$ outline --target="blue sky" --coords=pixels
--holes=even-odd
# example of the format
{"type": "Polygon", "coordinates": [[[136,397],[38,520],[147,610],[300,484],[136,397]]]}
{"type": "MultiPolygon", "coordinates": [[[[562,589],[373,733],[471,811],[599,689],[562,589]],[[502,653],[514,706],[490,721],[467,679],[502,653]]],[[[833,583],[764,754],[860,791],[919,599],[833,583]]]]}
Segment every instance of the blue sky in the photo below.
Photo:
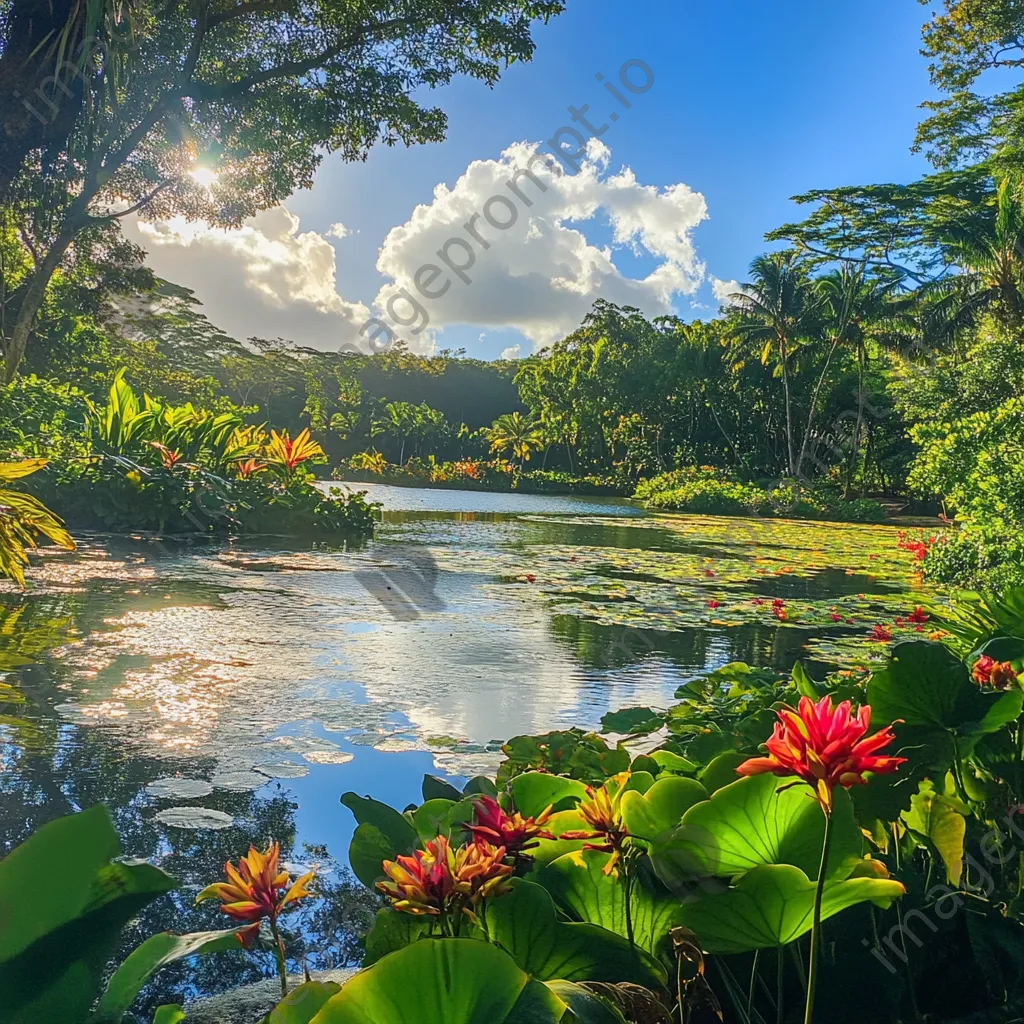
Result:
{"type": "MultiPolygon", "coordinates": [[[[640,185],[664,188],[680,182],[705,196],[708,218],[687,233],[709,278],[744,280],[750,260],[764,249],[763,233],[798,214],[789,197],[807,189],[854,183],[909,180],[927,171],[927,162],[909,152],[922,101],[932,96],[920,47],[920,29],[929,12],[913,0],[692,0],[686,3],[663,0],[569,0],[567,13],[536,30],[537,50],[533,63],[512,67],[493,91],[474,81],[461,81],[431,96],[450,116],[447,141],[410,150],[377,148],[365,164],[348,165],[328,156],[311,190],[293,196],[284,206],[299,222],[292,234],[317,236],[335,248],[335,287],[346,302],[371,307],[388,277],[374,266],[389,231],[410,221],[417,204],[431,204],[438,183],[453,188],[472,161],[495,161],[511,143],[544,141],[570,119],[566,107],[590,103],[592,117],[605,115],[617,106],[594,77],[599,71],[613,82],[623,61],[639,58],[652,68],[655,83],[600,138],[608,146],[606,176],[628,165],[640,185]],[[329,237],[330,227],[344,223],[347,237],[329,237]]],[[[469,324],[449,323],[433,335],[440,347],[465,347],[471,355],[492,358],[516,343],[524,354],[537,344],[506,314],[489,323],[483,284],[469,324]]],[[[237,300],[242,291],[226,285],[218,301],[195,249],[192,260],[174,258],[173,246],[150,246],[157,270],[172,273],[197,290],[215,319],[237,334],[250,333],[256,307],[237,300]]],[[[610,257],[618,271],[631,278],[645,277],[664,259],[641,245],[612,247],[610,257]]],[[[706,281],[692,294],[675,294],[671,305],[682,316],[706,315],[717,306],[706,281]]],[[[611,245],[613,212],[600,210],[579,227],[593,247],[611,245]]],[[[282,334],[293,324],[301,342],[305,322],[297,305],[293,316],[267,317],[282,334]]],[[[324,255],[311,239],[303,259],[315,263],[324,255]]],[[[274,284],[276,305],[288,305],[287,285],[274,284]]],[[[296,286],[295,302],[306,302],[317,287],[296,286]]],[[[501,275],[489,284],[500,306],[501,275]]]]}

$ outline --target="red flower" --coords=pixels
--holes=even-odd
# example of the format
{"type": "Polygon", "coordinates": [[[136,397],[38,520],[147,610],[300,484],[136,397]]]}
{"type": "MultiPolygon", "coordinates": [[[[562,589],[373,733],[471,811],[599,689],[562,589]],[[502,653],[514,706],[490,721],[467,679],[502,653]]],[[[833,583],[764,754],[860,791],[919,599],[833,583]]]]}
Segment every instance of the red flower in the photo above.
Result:
{"type": "Polygon", "coordinates": [[[842,621],[842,616],[834,611],[830,613],[831,620],[836,623],[842,621]]]}
{"type": "Polygon", "coordinates": [[[715,572],[710,569],[706,569],[704,572],[704,576],[707,578],[715,578],[715,572]]]}
{"type": "Polygon", "coordinates": [[[755,597],[751,603],[756,607],[762,606],[766,603],[764,599],[760,597],[755,597]]]}
{"type": "Polygon", "coordinates": [[[772,601],[772,608],[780,608],[785,607],[785,599],[777,598],[772,601]]]}
{"type": "Polygon", "coordinates": [[[506,814],[495,799],[485,795],[474,803],[475,823],[465,826],[473,835],[475,843],[486,843],[505,848],[507,856],[516,856],[537,846],[539,839],[554,839],[553,835],[541,827],[547,822],[552,809],[550,805],[535,818],[530,817],[524,818],[517,812],[506,814]]]}
{"type": "Polygon", "coordinates": [[[720,602],[714,599],[712,599],[707,602],[707,607],[712,610],[716,609],[720,607],[720,602]]]}
{"type": "Polygon", "coordinates": [[[536,576],[530,572],[525,575],[525,579],[530,583],[534,583],[536,580],[536,576]]]}
{"type": "Polygon", "coordinates": [[[920,624],[926,623],[929,619],[929,617],[920,606],[914,608],[914,612],[907,617],[909,622],[920,624]]]}
{"type": "Polygon", "coordinates": [[[983,686],[991,686],[997,689],[1009,689],[1017,683],[1018,677],[1010,662],[996,662],[991,656],[983,655],[977,659],[973,667],[972,674],[974,681],[983,686]]]}
{"type": "Polygon", "coordinates": [[[161,457],[162,464],[165,469],[172,469],[183,457],[181,453],[168,447],[157,441],[150,441],[149,444],[158,451],[161,457]]]}
{"type": "Polygon", "coordinates": [[[796,710],[786,707],[777,712],[779,720],[766,744],[767,756],[749,759],[735,770],[743,776],[770,773],[783,777],[796,776],[814,789],[818,800],[827,812],[832,807],[832,792],[837,785],[845,788],[866,783],[865,773],[887,774],[894,772],[906,759],[879,755],[879,751],[895,739],[891,725],[867,737],[871,708],[863,704],[856,715],[851,714],[851,702],[845,701],[833,708],[830,695],[815,704],[809,697],[802,697],[796,710]]]}
{"type": "Polygon", "coordinates": [[[871,638],[876,641],[886,643],[890,642],[893,638],[891,629],[885,624],[877,624],[872,628],[871,638]]]}
{"type": "Polygon", "coordinates": [[[278,869],[279,845],[274,841],[263,854],[251,846],[248,855],[240,859],[237,868],[229,861],[224,866],[226,881],[212,884],[203,889],[196,898],[196,904],[215,897],[222,902],[221,910],[235,920],[246,922],[250,925],[236,934],[243,945],[250,946],[259,933],[259,923],[265,916],[275,923],[280,914],[295,902],[310,895],[306,888],[315,876],[310,871],[292,883],[288,871],[278,869]]]}
{"type": "Polygon", "coordinates": [[[855,625],[855,619],[853,618],[848,618],[845,622],[849,625],[855,625]]]}
{"type": "Polygon", "coordinates": [[[787,611],[784,605],[773,605],[772,611],[777,620],[782,621],[786,621],[788,616],[787,611]]]}

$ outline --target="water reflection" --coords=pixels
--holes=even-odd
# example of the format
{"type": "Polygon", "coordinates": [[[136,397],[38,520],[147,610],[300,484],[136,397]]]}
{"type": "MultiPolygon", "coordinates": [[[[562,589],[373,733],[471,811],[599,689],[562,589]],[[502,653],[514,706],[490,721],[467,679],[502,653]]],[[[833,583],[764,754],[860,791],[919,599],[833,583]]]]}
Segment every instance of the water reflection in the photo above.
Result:
{"type": "MultiPolygon", "coordinates": [[[[482,511],[478,493],[466,509],[439,514],[422,508],[390,514],[373,543],[354,549],[160,545],[143,538],[85,540],[77,554],[49,556],[36,568],[30,593],[0,589],[0,849],[8,849],[53,817],[102,801],[111,808],[128,854],[154,859],[180,879],[182,888],[148,909],[125,941],[125,949],[152,930],[220,927],[216,911],[191,905],[196,890],[218,875],[224,861],[273,836],[296,864],[344,856],[354,823],[337,798],[350,788],[402,807],[416,799],[424,772],[462,777],[495,767],[500,743],[514,734],[577,725],[595,727],[605,712],[633,704],[668,704],[681,680],[734,659],[786,669],[813,644],[850,639],[864,627],[837,626],[820,613],[827,602],[843,602],[858,616],[913,600],[907,567],[883,553],[896,548],[885,533],[623,516],[623,505],[595,502],[501,495],[506,512],[482,511]],[[749,607],[751,596],[784,596],[799,621],[783,626],[749,607]],[[199,811],[215,812],[217,830],[188,827],[199,811]],[[175,808],[187,827],[174,827],[163,812],[175,808]]],[[[358,955],[354,937],[367,905],[340,865],[328,865],[342,910],[317,902],[299,920],[291,952],[317,966],[344,964],[358,955]]],[[[271,968],[237,956],[164,972],[147,999],[188,996],[240,983],[271,968]]],[[[455,502],[454,492],[405,492],[407,505],[455,502]]]]}

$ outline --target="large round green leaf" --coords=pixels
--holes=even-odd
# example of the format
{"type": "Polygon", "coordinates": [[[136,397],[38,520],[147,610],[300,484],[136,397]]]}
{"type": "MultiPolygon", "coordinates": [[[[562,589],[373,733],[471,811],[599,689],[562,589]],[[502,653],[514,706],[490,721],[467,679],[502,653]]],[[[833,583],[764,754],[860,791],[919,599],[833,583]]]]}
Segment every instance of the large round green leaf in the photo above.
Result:
{"type": "Polygon", "coordinates": [[[591,827],[575,810],[567,810],[551,814],[544,827],[555,839],[537,839],[535,847],[528,851],[535,867],[542,867],[564,854],[578,850],[583,846],[583,840],[558,839],[560,835],[574,831],[586,831],[591,827]]]}
{"type": "MultiPolygon", "coordinates": [[[[817,878],[824,836],[825,817],[808,786],[768,774],[743,778],[715,792],[710,799],[692,807],[684,814],[681,826],[671,835],[661,837],[651,851],[657,873],[671,887],[681,881],[704,876],[736,877],[762,864],[790,864],[817,878]]],[[[833,833],[827,877],[847,877],[861,854],[862,840],[848,794],[841,788],[834,793],[833,833]]]]}
{"type": "Polygon", "coordinates": [[[365,952],[363,966],[368,967],[389,954],[404,948],[420,938],[429,934],[433,922],[429,916],[419,916],[398,912],[387,906],[377,911],[372,928],[364,940],[365,952]]]}
{"type": "Polygon", "coordinates": [[[708,798],[703,786],[694,780],[675,776],[667,776],[655,782],[644,792],[629,790],[622,795],[621,811],[626,828],[630,834],[646,839],[651,839],[679,825],[685,812],[694,805],[708,798]]]}
{"type": "Polygon", "coordinates": [[[630,982],[656,988],[665,982],[664,971],[652,957],[631,947],[625,938],[594,924],[558,921],[553,900],[545,888],[526,880],[512,880],[512,892],[487,903],[487,927],[491,938],[510,953],[521,968],[531,976],[540,980],[630,982]]]}
{"type": "MultiPolygon", "coordinates": [[[[816,885],[800,869],[787,865],[760,865],[747,872],[735,887],[722,893],[709,895],[683,906],[682,922],[697,934],[704,950],[711,953],[727,954],[785,945],[794,941],[811,929],[816,885]]],[[[887,879],[862,877],[828,883],[823,894],[822,919],[826,919],[853,905],[869,901],[886,908],[905,891],[900,883],[887,879]]]]}
{"type": "Polygon", "coordinates": [[[437,798],[426,801],[412,813],[412,821],[421,842],[427,842],[441,835],[452,839],[454,831],[457,843],[461,843],[464,836],[463,824],[472,820],[474,816],[474,808],[472,799],[461,799],[457,802],[446,799],[437,798]]]}
{"type": "Polygon", "coordinates": [[[628,1024],[617,1007],[584,988],[568,981],[550,981],[547,986],[569,1007],[572,1014],[572,1020],[581,1024],[628,1024]]]}
{"type": "Polygon", "coordinates": [[[353,978],[313,1017],[313,1024],[500,1024],[515,1020],[516,1004],[523,1000],[518,1017],[523,1021],[526,1007],[535,1012],[535,1024],[555,1024],[565,1011],[565,1004],[556,999],[544,1006],[546,996],[530,985],[530,979],[507,953],[488,943],[472,939],[424,939],[388,956],[353,978]]]}
{"type": "MultiPolygon", "coordinates": [[[[604,875],[603,870],[610,855],[583,850],[561,856],[535,875],[536,880],[546,888],[561,909],[577,920],[591,923],[622,936],[627,936],[625,905],[625,887],[622,875],[604,875]]],[[[672,894],[653,892],[638,883],[631,887],[630,905],[635,942],[640,948],[655,956],[671,928],[680,923],[679,902],[672,894]]]]}
{"type": "Polygon", "coordinates": [[[545,773],[529,772],[514,777],[511,784],[512,797],[516,808],[524,817],[536,817],[550,806],[557,811],[570,809],[587,796],[585,785],[579,781],[545,773]]]}
{"type": "Polygon", "coordinates": [[[1004,693],[983,691],[972,681],[965,665],[941,643],[914,641],[898,644],[893,650],[887,667],[875,673],[868,684],[867,695],[874,721],[879,724],[900,720],[908,726],[925,726],[962,736],[977,736],[997,731],[1021,714],[1024,692],[1017,690],[1004,693]]]}

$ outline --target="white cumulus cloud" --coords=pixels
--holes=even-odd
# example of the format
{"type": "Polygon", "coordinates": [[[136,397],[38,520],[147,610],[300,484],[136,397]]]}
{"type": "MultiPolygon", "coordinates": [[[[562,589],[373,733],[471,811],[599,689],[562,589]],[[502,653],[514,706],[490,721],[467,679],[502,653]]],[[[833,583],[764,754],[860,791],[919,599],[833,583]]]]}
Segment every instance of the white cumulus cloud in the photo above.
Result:
{"type": "Polygon", "coordinates": [[[711,278],[711,286],[714,297],[719,302],[720,306],[732,305],[731,297],[743,291],[741,284],[735,280],[724,281],[716,278],[711,278]]]}
{"type": "Polygon", "coordinates": [[[503,349],[500,354],[499,359],[504,360],[516,360],[521,358],[521,346],[518,344],[503,349]]]}
{"type": "Polygon", "coordinates": [[[597,298],[638,307],[651,316],[671,313],[675,296],[694,294],[706,276],[694,247],[691,233],[708,216],[704,197],[680,182],[663,188],[640,183],[629,167],[610,173],[608,148],[593,138],[578,174],[553,174],[533,161],[539,184],[516,172],[529,166],[539,145],[515,142],[496,160],[474,160],[452,187],[437,185],[431,203],[417,206],[408,221],[387,233],[376,267],[390,281],[380,289],[374,304],[382,320],[413,344],[445,326],[457,324],[516,329],[537,346],[549,344],[576,328],[597,298]],[[611,259],[616,246],[658,261],[646,277],[630,277],[619,270],[611,259]],[[592,245],[581,226],[603,214],[612,230],[612,247],[592,245]]]}
{"type": "Polygon", "coordinates": [[[276,207],[251,218],[239,229],[225,230],[178,218],[166,222],[125,224],[126,233],[148,249],[148,263],[159,276],[195,290],[203,305],[203,312],[218,326],[237,337],[281,337],[326,350],[357,339],[359,328],[371,314],[364,304],[345,300],[337,291],[335,251],[329,242],[316,232],[300,232],[299,219],[284,207],[276,207]]]}

